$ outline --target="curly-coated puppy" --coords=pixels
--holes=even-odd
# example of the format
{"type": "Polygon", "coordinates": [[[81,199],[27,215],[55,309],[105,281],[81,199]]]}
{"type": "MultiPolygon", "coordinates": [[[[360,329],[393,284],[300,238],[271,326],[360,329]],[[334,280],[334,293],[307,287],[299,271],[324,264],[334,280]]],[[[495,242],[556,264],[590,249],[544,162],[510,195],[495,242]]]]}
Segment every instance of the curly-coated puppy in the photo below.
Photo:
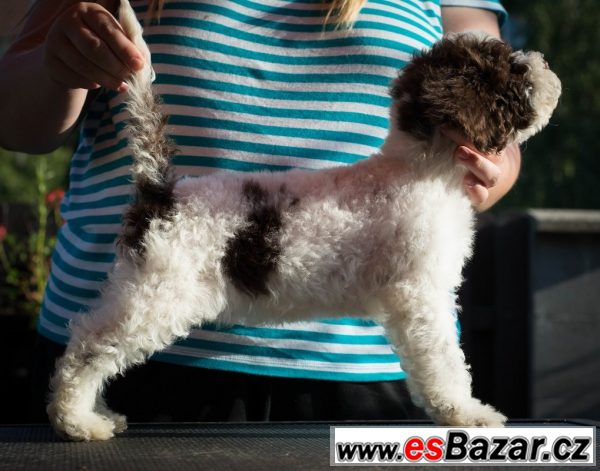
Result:
{"type": "MultiPolygon", "coordinates": [[[[294,170],[286,173],[220,174],[176,181],[169,166],[173,148],[165,133],[166,121],[151,90],[151,66],[136,74],[129,83],[130,139],[138,198],[126,216],[117,259],[97,307],[72,324],[72,338],[53,378],[49,416],[57,432],[73,440],[105,440],[126,428],[125,418],[107,409],[101,394],[107,381],[188,333],[192,326],[207,322],[261,324],[306,320],[316,315],[369,317],[383,324],[402,359],[412,396],[438,424],[457,426],[502,426],[506,417],[472,397],[470,375],[456,337],[453,294],[461,281],[461,270],[472,249],[473,211],[462,185],[465,170],[453,161],[454,144],[439,132],[442,125],[462,132],[482,151],[499,151],[512,142],[522,142],[546,125],[560,95],[560,82],[537,52],[516,52],[500,41],[472,33],[448,36],[410,62],[393,84],[390,132],[380,152],[354,165],[320,171],[294,170]]],[[[139,48],[147,52],[140,28],[127,2],[123,2],[120,21],[139,48]]]]}

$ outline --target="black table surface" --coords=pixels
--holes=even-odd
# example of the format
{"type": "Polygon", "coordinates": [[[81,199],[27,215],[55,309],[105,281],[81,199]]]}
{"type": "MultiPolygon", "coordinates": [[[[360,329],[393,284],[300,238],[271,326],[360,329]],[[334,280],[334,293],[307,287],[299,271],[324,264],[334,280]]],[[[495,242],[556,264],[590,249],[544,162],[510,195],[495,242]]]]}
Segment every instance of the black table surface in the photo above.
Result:
{"type": "MultiPolygon", "coordinates": [[[[0,425],[0,470],[76,470],[80,471],[103,470],[115,471],[128,470],[160,471],[198,469],[214,471],[257,470],[307,470],[326,469],[330,467],[330,425],[387,425],[412,427],[432,425],[424,422],[354,422],[332,423],[211,423],[131,424],[127,431],[110,440],[103,442],[79,443],[61,441],[47,425],[0,425]]],[[[587,421],[575,420],[511,421],[507,426],[596,426],[596,456],[599,456],[600,446],[598,438],[600,422],[587,421]]],[[[536,466],[535,469],[564,469],[565,467],[536,466]]],[[[475,467],[470,465],[469,469],[485,469],[489,471],[489,466],[475,467]]],[[[442,469],[464,469],[445,465],[442,469]]],[[[419,470],[432,467],[418,466],[419,470]]],[[[375,466],[364,469],[379,469],[375,466]]],[[[389,470],[389,466],[379,468],[389,470]]]]}

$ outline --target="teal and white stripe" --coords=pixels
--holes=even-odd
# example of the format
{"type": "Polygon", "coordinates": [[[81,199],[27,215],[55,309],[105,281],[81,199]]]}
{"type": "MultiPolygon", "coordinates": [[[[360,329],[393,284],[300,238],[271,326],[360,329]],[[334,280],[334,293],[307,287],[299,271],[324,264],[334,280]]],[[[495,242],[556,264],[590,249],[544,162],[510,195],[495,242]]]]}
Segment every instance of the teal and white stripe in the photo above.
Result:
{"type": "MultiPolygon", "coordinates": [[[[157,77],[155,84],[170,118],[170,132],[180,150],[173,161],[180,175],[205,175],[220,170],[243,172],[262,170],[279,171],[297,167],[316,169],[353,163],[377,150],[388,131],[388,85],[414,52],[430,46],[441,34],[440,1],[368,0],[351,32],[321,27],[325,7],[320,0],[173,0],[167,2],[160,23],[145,28],[157,77]]],[[[60,232],[39,324],[41,334],[65,344],[68,322],[93,305],[114,258],[114,246],[123,213],[132,197],[129,168],[132,161],[123,132],[126,117],[121,96],[105,92],[90,107],[82,127],[80,142],[72,161],[69,190],[62,207],[66,223],[60,232]]],[[[167,362],[257,374],[324,379],[367,381],[399,379],[405,377],[397,357],[386,339],[381,325],[353,318],[334,321],[308,322],[269,328],[234,327],[220,330],[211,325],[198,330],[154,358],[167,362]]],[[[497,1],[442,0],[442,4],[473,6],[506,14],[497,1]]],[[[147,5],[144,0],[132,3],[142,17],[147,5]]]]}

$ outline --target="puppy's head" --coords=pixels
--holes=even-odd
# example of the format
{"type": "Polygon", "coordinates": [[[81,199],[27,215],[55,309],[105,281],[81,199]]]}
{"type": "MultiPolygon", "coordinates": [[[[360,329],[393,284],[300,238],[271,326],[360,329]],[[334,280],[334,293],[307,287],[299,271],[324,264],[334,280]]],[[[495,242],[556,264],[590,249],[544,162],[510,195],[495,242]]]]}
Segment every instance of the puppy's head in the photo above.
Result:
{"type": "Polygon", "coordinates": [[[431,49],[415,57],[404,69],[394,83],[391,94],[394,101],[394,118],[399,129],[422,141],[431,140],[439,126],[447,126],[460,132],[469,138],[480,151],[487,152],[499,151],[512,142],[522,142],[540,130],[547,124],[560,96],[561,86],[559,79],[549,68],[540,53],[514,51],[503,41],[475,33],[462,33],[447,36],[434,45],[431,49]]]}

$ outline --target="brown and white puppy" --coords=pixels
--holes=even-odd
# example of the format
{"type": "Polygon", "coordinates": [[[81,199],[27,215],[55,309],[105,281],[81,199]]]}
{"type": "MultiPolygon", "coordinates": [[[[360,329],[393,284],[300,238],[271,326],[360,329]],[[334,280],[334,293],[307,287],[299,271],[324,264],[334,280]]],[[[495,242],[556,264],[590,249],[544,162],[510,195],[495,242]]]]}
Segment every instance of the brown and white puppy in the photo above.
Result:
{"type": "MultiPolygon", "coordinates": [[[[319,171],[243,174],[221,173],[207,177],[176,180],[169,164],[174,149],[166,134],[166,120],[151,89],[151,67],[137,73],[129,83],[130,144],[134,159],[137,199],[125,220],[118,256],[97,307],[72,325],[71,340],[52,380],[52,395],[48,410],[53,427],[63,436],[76,440],[103,440],[126,428],[125,418],[107,409],[101,394],[106,382],[205,322],[253,324],[269,324],[310,319],[316,316],[352,315],[374,319],[383,324],[402,359],[412,396],[438,424],[461,426],[502,426],[506,417],[472,397],[470,376],[455,335],[455,291],[461,282],[461,268],[471,253],[474,213],[461,185],[465,170],[453,162],[454,144],[440,133],[441,126],[452,127],[467,136],[483,152],[498,150],[513,142],[522,142],[546,125],[560,95],[560,84],[539,53],[514,52],[504,42],[474,34],[447,36],[407,65],[393,85],[390,133],[380,152],[354,165],[319,171]]],[[[143,45],[141,30],[127,2],[122,2],[121,21],[130,38],[143,45]]]]}

